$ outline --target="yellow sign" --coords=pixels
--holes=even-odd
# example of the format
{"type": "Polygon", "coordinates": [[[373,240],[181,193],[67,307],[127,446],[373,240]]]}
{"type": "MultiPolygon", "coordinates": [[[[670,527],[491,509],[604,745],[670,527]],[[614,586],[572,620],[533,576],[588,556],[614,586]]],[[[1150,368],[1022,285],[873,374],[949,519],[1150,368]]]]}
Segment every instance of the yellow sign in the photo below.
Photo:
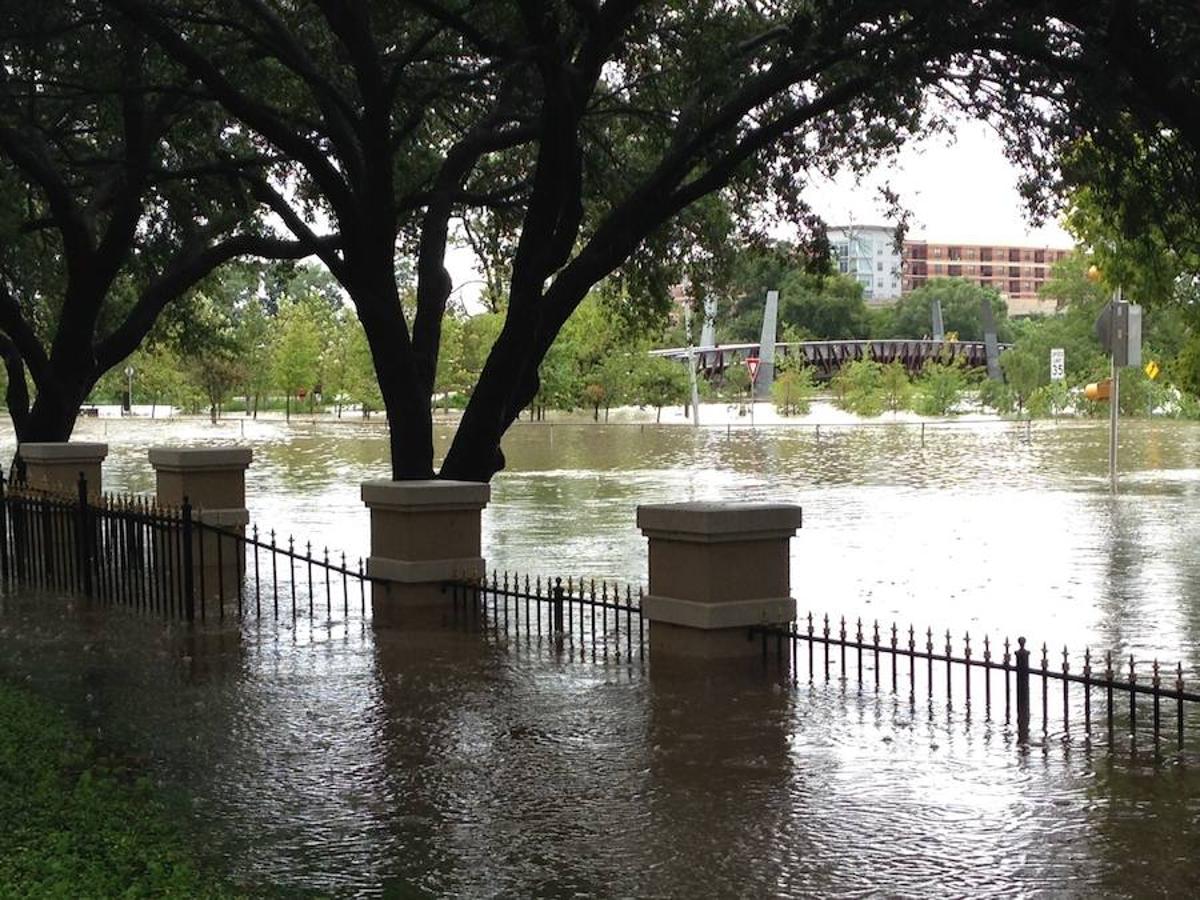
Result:
{"type": "Polygon", "coordinates": [[[1147,376],[1151,379],[1156,379],[1160,372],[1160,368],[1156,361],[1151,360],[1145,365],[1144,370],[1147,376]]]}

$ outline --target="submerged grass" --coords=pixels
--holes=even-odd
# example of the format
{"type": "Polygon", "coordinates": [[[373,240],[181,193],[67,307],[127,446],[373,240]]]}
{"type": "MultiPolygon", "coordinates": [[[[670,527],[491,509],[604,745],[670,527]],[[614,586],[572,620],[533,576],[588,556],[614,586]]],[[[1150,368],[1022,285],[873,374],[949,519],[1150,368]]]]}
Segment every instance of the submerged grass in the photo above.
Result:
{"type": "Polygon", "coordinates": [[[0,680],[0,897],[226,897],[239,895],[231,886],[200,870],[189,853],[181,833],[173,828],[148,779],[102,757],[76,726],[54,706],[25,689],[0,680]]]}

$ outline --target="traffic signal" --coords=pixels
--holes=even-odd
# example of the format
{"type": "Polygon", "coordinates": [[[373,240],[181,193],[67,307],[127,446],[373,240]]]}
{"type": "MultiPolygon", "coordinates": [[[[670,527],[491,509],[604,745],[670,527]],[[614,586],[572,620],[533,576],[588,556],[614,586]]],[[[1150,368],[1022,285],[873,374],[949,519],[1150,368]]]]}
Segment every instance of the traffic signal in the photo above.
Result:
{"type": "Polygon", "coordinates": [[[1093,401],[1109,400],[1111,396],[1112,379],[1108,378],[1096,383],[1090,383],[1086,385],[1084,392],[1087,399],[1093,401]]]}

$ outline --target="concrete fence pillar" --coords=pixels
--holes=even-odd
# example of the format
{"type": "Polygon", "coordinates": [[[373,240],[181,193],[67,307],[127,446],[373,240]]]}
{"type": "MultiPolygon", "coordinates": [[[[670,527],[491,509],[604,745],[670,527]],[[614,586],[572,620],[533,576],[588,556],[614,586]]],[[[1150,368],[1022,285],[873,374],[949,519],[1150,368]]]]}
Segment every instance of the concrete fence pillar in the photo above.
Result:
{"type": "Polygon", "coordinates": [[[749,625],[786,624],[795,619],[796,601],[790,595],[789,541],[801,524],[801,508],[795,505],[777,504],[693,502],[638,507],[636,523],[649,540],[649,590],[642,603],[643,614],[650,622],[650,648],[653,661],[746,659],[761,652],[759,643],[747,640],[749,625]]]}
{"type": "MultiPolygon", "coordinates": [[[[245,473],[252,460],[252,449],[241,447],[192,448],[188,447],[155,447],[148,451],[149,460],[156,473],[156,498],[161,506],[179,508],[186,498],[193,507],[193,520],[244,538],[249,515],[245,499],[245,473]]],[[[205,528],[194,529],[193,552],[194,582],[198,589],[203,584],[205,597],[235,598],[245,565],[244,545],[235,537],[230,537],[205,528]]]]}
{"type": "Polygon", "coordinates": [[[31,488],[67,495],[72,498],[78,497],[78,482],[81,472],[86,479],[89,496],[93,498],[98,497],[102,490],[102,463],[108,452],[108,445],[104,443],[72,442],[36,442],[19,444],[18,453],[24,464],[26,481],[31,488]]]}
{"type": "Polygon", "coordinates": [[[409,627],[439,623],[452,600],[441,588],[446,581],[483,578],[486,568],[481,553],[481,513],[491,497],[488,484],[442,480],[374,481],[362,484],[362,500],[371,512],[371,554],[367,562],[367,573],[372,579],[373,621],[377,627],[409,627]]]}

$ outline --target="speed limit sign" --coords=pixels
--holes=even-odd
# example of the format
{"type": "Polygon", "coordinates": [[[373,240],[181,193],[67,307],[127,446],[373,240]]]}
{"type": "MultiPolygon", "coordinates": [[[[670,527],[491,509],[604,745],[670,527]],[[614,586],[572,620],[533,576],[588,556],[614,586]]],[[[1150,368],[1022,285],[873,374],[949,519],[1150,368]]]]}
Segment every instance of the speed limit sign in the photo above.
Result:
{"type": "Polygon", "coordinates": [[[1065,380],[1065,350],[1062,348],[1054,348],[1050,350],[1050,379],[1053,381],[1065,380]]]}

